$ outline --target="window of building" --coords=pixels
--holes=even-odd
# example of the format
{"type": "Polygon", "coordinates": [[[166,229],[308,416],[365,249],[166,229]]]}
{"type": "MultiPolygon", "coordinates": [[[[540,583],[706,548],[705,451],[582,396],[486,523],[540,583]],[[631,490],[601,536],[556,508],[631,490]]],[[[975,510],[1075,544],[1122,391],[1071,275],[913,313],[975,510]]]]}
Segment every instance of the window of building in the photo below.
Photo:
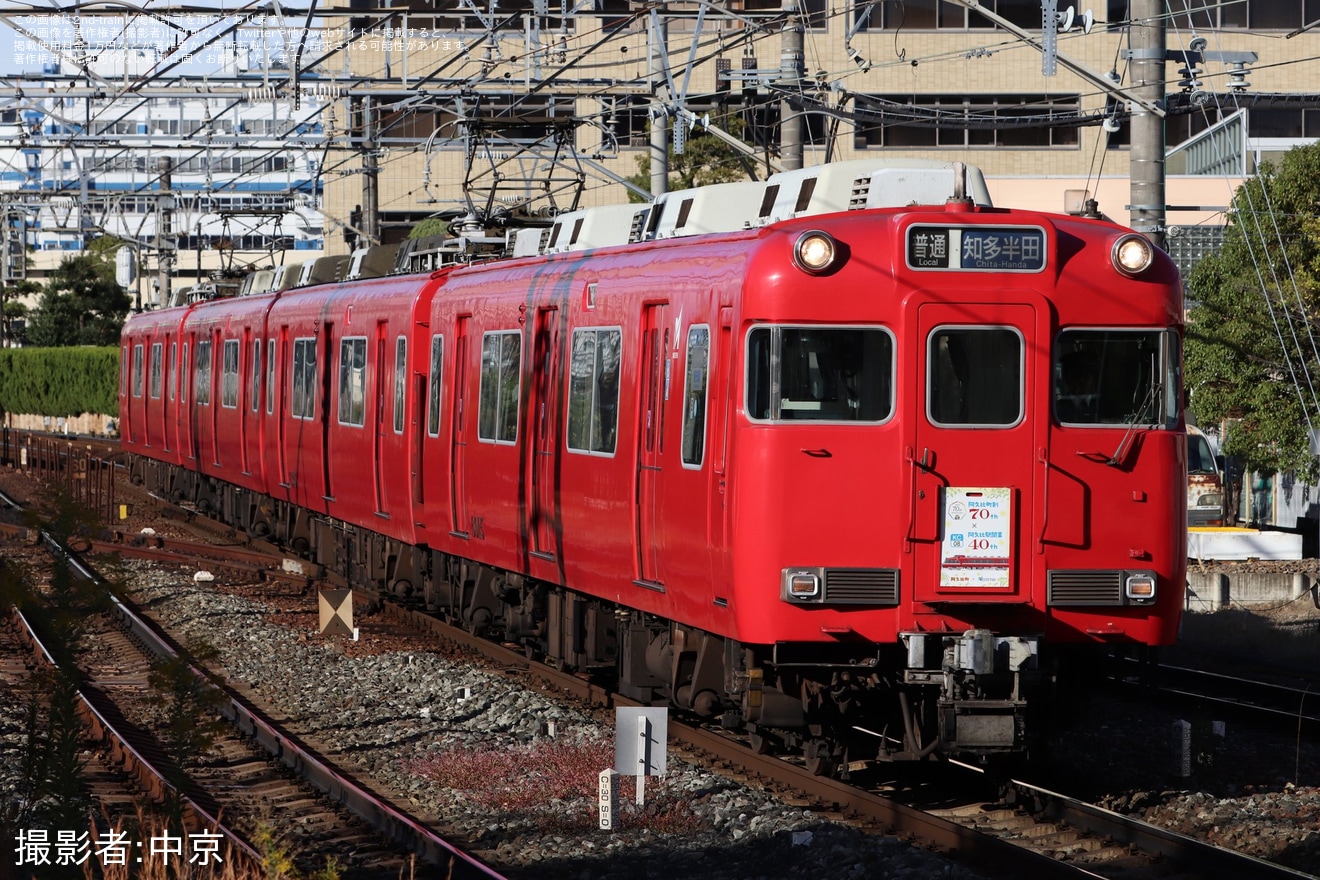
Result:
{"type": "Polygon", "coordinates": [[[710,331],[708,325],[694,325],[688,330],[686,360],[682,442],[682,459],[685,465],[700,466],[704,459],[705,431],[709,377],[710,331]]]}
{"type": "Polygon", "coordinates": [[[365,424],[365,406],[367,343],[366,337],[349,337],[341,340],[338,403],[338,419],[340,424],[360,427],[365,424]]]}
{"type": "Polygon", "coordinates": [[[927,416],[932,424],[948,426],[1013,426],[1022,419],[1023,381],[1023,344],[1021,335],[1012,327],[974,327],[945,327],[934,330],[929,339],[927,371],[927,416]]]}
{"type": "Polygon", "coordinates": [[[291,412],[294,419],[313,419],[315,411],[317,368],[317,360],[315,338],[294,339],[291,392],[291,412]]]}
{"type": "Polygon", "coordinates": [[[1072,148],[1079,144],[1077,123],[1081,99],[1076,95],[1013,94],[1009,95],[858,95],[854,136],[856,149],[886,147],[997,148],[1001,147],[1072,148]]]}
{"type": "MultiPolygon", "coordinates": [[[[978,13],[942,0],[903,0],[901,2],[861,3],[851,5],[854,25],[861,29],[874,30],[990,29],[996,27],[991,21],[978,13]]],[[[1041,5],[1039,0],[980,0],[980,6],[1005,18],[1022,28],[1041,30],[1041,5]]]]}
{"type": "Polygon", "coordinates": [[[443,339],[441,335],[433,335],[431,341],[429,383],[428,406],[428,434],[433,437],[439,435],[441,412],[440,413],[442,379],[443,349],[443,339]]]}
{"type": "Polygon", "coordinates": [[[746,404],[749,418],[756,420],[793,420],[881,422],[889,417],[893,409],[894,344],[889,331],[876,327],[760,326],[748,333],[746,404]]]}
{"type": "Polygon", "coordinates": [[[478,439],[500,443],[512,443],[516,441],[520,390],[520,377],[521,335],[517,330],[485,333],[483,337],[478,424],[478,439]]]}
{"type": "Polygon", "coordinates": [[[611,455],[616,451],[621,345],[621,330],[617,328],[582,328],[573,332],[567,427],[567,447],[573,451],[611,455]]]}
{"type": "Polygon", "coordinates": [[[232,409],[238,407],[240,382],[239,373],[240,351],[239,340],[224,340],[223,349],[222,376],[222,407],[232,409]]]}
{"type": "Polygon", "coordinates": [[[163,375],[162,363],[163,343],[154,343],[152,347],[150,365],[150,377],[149,382],[151,399],[160,399],[162,395],[163,375]]]}
{"type": "Polygon", "coordinates": [[[404,425],[407,375],[407,338],[401,335],[396,338],[396,348],[394,378],[393,413],[393,426],[395,434],[402,434],[404,425]]]}

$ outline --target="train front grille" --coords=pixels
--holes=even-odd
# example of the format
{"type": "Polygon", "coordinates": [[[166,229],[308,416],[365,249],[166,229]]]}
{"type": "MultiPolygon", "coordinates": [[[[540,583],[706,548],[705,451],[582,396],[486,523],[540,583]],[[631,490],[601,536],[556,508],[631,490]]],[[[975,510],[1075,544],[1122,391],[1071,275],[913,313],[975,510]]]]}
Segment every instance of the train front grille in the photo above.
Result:
{"type": "Polygon", "coordinates": [[[844,568],[826,568],[824,580],[824,603],[832,604],[898,605],[899,600],[899,570],[893,569],[844,568]]]}

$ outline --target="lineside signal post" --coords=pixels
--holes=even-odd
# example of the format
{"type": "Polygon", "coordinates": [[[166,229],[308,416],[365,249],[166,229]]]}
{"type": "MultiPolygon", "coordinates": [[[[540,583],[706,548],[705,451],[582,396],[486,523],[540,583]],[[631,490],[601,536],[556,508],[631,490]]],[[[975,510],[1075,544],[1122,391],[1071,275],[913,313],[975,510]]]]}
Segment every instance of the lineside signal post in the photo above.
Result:
{"type": "Polygon", "coordinates": [[[616,711],[616,744],[615,769],[619,775],[636,775],[636,805],[644,804],[644,778],[649,775],[662,776],[666,771],[667,708],[618,707],[616,711]]]}

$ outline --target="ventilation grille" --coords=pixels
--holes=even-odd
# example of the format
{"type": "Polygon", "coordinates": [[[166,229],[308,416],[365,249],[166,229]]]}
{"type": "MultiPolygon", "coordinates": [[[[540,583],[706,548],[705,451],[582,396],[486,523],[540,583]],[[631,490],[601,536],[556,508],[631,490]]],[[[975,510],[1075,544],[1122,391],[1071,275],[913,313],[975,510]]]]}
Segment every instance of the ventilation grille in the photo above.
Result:
{"type": "Polygon", "coordinates": [[[838,604],[897,605],[899,601],[899,571],[895,569],[830,568],[825,570],[823,603],[838,604]]]}
{"type": "Polygon", "coordinates": [[[858,210],[865,209],[867,206],[871,184],[871,177],[868,175],[854,179],[848,207],[848,210],[858,210]]]}
{"type": "Polygon", "coordinates": [[[648,218],[651,212],[649,209],[642,209],[634,213],[630,226],[628,241],[633,242],[641,241],[645,233],[648,218]]]}
{"type": "Polygon", "coordinates": [[[1124,606],[1124,588],[1125,572],[1120,570],[1061,570],[1048,572],[1048,603],[1052,606],[1124,606]]]}

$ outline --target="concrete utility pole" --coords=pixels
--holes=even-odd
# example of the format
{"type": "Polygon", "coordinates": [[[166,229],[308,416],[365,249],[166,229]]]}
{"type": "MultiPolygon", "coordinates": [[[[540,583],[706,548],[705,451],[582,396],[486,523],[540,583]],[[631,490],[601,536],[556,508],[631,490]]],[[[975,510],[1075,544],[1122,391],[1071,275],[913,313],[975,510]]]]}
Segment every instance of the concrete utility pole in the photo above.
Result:
{"type": "MultiPolygon", "coordinates": [[[[1166,222],[1165,161],[1165,118],[1133,105],[1131,119],[1130,170],[1130,226],[1148,237],[1159,247],[1164,247],[1166,222]]],[[[1166,22],[1164,15],[1165,0],[1131,0],[1130,9],[1131,18],[1130,37],[1134,91],[1150,102],[1157,102],[1162,109],[1165,101],[1166,22]]]]}
{"type": "Polygon", "coordinates": [[[361,119],[363,168],[362,241],[360,246],[370,246],[382,243],[378,209],[378,180],[379,172],[375,112],[372,97],[363,97],[361,105],[361,119]]]}
{"type": "Polygon", "coordinates": [[[649,17],[649,75],[652,98],[650,126],[650,190],[653,197],[659,197],[668,191],[669,152],[670,130],[667,103],[660,101],[660,90],[667,81],[666,72],[666,59],[668,47],[667,19],[662,18],[653,8],[649,17]]]}
{"type": "Polygon", "coordinates": [[[152,305],[157,308],[167,306],[171,301],[171,281],[170,270],[174,257],[170,240],[174,205],[172,191],[172,159],[167,156],[160,156],[157,161],[159,184],[159,214],[156,241],[159,276],[158,289],[152,305]]]}
{"type": "MultiPolygon", "coordinates": [[[[802,82],[804,43],[804,32],[800,9],[799,0],[782,0],[782,9],[785,19],[781,40],[781,56],[780,85],[787,94],[799,94],[802,82]]],[[[800,109],[795,108],[786,97],[780,101],[780,144],[781,164],[785,170],[801,169],[803,160],[802,114],[800,109]]]]}

